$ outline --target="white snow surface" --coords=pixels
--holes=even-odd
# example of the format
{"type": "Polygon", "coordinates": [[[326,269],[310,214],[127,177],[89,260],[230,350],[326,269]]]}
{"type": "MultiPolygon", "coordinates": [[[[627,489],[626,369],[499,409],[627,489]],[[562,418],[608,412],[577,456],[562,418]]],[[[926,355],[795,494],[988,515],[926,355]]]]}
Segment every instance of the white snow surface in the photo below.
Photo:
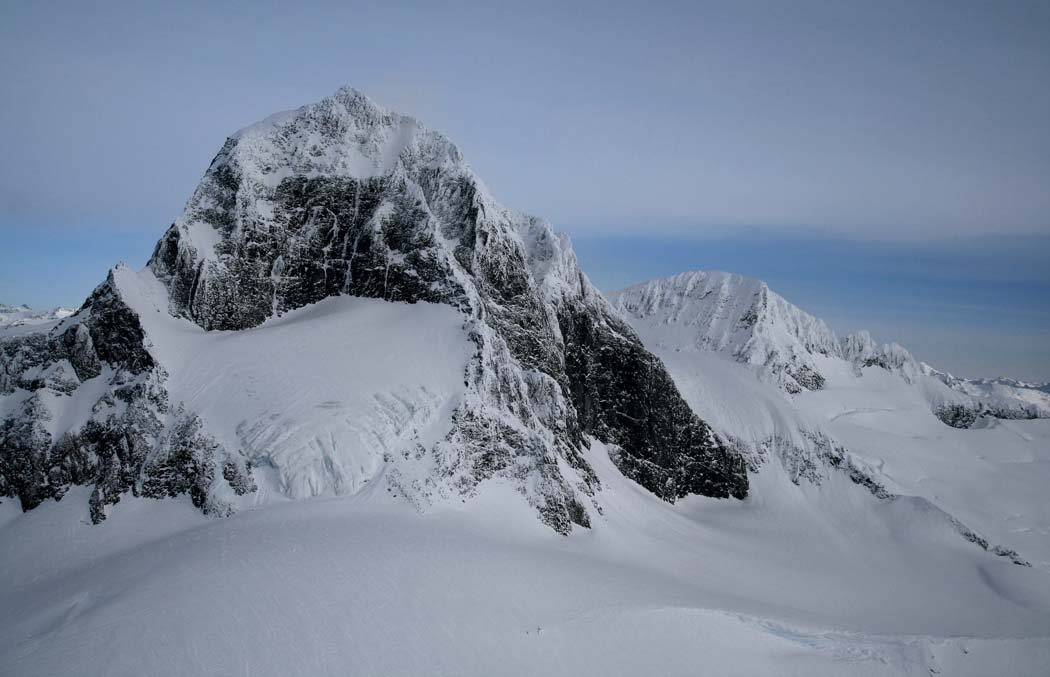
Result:
{"type": "Polygon", "coordinates": [[[1050,661],[1050,421],[984,421],[981,428],[957,431],[934,418],[922,391],[896,373],[818,355],[813,362],[828,379],[824,389],[792,396],[731,355],[670,342],[670,328],[634,319],[636,330],[663,359],[690,405],[721,432],[755,445],[774,437],[807,446],[813,430],[828,434],[897,498],[878,499],[839,470],[821,468],[819,481],[799,480],[771,453],[751,476],[751,494],[744,502],[692,497],[669,506],[621,475],[598,442],[586,454],[603,484],[593,528],[560,536],[540,523],[511,480],[486,481],[472,500],[438,502],[422,513],[387,490],[381,474],[406,468],[398,452],[444,433],[470,351],[460,314],[446,307],[335,297],[242,332],[208,332],[166,313],[166,292],[150,273],[118,268],[113,275],[124,299],[139,312],[153,353],[168,370],[171,395],[203,414],[210,433],[270,464],[256,469],[260,490],[227,519],[208,519],[183,498],[157,501],[126,496],[104,523],[90,527],[84,488],[21,515],[14,500],[0,505],[0,673],[15,675],[249,674],[254,675],[699,675],[1040,675],[1050,661]],[[1021,567],[960,537],[959,522],[1032,564],[1021,567]],[[393,449],[396,463],[382,463],[383,449],[393,449]],[[319,497],[286,501],[284,493],[319,497]]]}
{"type": "MultiPolygon", "coordinates": [[[[602,479],[605,512],[593,529],[562,537],[541,525],[508,484],[486,483],[476,499],[419,514],[376,487],[352,496],[274,503],[218,520],[204,518],[185,499],[158,501],[129,498],[100,526],[88,526],[85,495],[46,504],[21,516],[11,501],[0,505],[0,646],[0,666],[11,675],[133,675],[232,674],[271,675],[641,675],[1039,675],[1050,658],[1050,590],[1046,570],[1014,565],[962,541],[911,503],[879,502],[839,475],[822,486],[793,486],[773,469],[754,476],[754,495],[742,503],[695,497],[669,506],[617,473],[600,444],[587,455],[602,479]]],[[[1023,423],[1021,430],[1046,442],[1050,428],[1040,421],[1023,423]]]]}
{"type": "MultiPolygon", "coordinates": [[[[876,346],[865,331],[846,337],[840,350],[809,354],[810,363],[827,381],[820,390],[786,393],[731,350],[724,350],[708,341],[710,322],[696,322],[680,308],[690,306],[694,297],[677,291],[706,274],[688,274],[631,288],[643,291],[640,298],[660,297],[661,303],[638,302],[639,293],[628,290],[612,297],[649,349],[663,360],[689,405],[716,429],[760,453],[780,441],[813,452],[815,432],[842,446],[854,462],[892,493],[922,498],[997,545],[1018,551],[1023,559],[1050,572],[1050,500],[1045,499],[1045,488],[1050,482],[1050,443],[1043,432],[1050,421],[1024,422],[981,417],[972,429],[955,429],[938,420],[931,409],[931,403],[969,403],[971,394],[962,388],[991,388],[993,382],[1032,394],[1033,400],[1046,393],[1031,383],[961,381],[954,387],[925,364],[917,363],[899,344],[876,346]],[[887,366],[859,366],[875,355],[887,366]]],[[[725,279],[725,274],[715,273],[714,280],[725,279]]]]}
{"type": "Polygon", "coordinates": [[[119,266],[113,274],[124,301],[139,313],[151,352],[169,375],[165,385],[173,402],[201,415],[206,430],[228,449],[243,449],[254,464],[263,467],[260,480],[276,479],[276,486],[263,488],[251,500],[265,502],[277,494],[296,498],[357,493],[380,472],[385,462],[414,452],[419,443],[428,448],[448,432],[452,410],[460,403],[464,389],[463,374],[473,350],[464,329],[464,316],[451,307],[425,303],[409,304],[354,297],[335,297],[292,311],[248,331],[206,331],[189,321],[167,313],[167,291],[147,268],[137,273],[119,266]]]}
{"type": "Polygon", "coordinates": [[[441,135],[426,128],[414,118],[388,110],[352,87],[343,87],[330,97],[295,110],[278,113],[240,130],[230,137],[238,142],[235,151],[241,168],[256,175],[260,182],[275,188],[286,176],[344,176],[359,179],[381,176],[393,170],[399,160],[424,157],[432,167],[462,162],[457,149],[441,135]],[[342,143],[330,144],[333,128],[338,129],[342,143]],[[300,124],[307,117],[317,124],[300,124]]]}

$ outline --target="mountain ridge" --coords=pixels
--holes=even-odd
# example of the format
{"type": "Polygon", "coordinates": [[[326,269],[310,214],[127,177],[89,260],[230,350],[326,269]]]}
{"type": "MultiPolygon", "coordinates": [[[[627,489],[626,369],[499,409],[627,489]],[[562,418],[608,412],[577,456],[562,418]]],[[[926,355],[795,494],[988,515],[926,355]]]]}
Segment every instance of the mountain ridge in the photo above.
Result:
{"type": "Polygon", "coordinates": [[[895,374],[924,391],[934,412],[945,424],[968,428],[984,415],[999,418],[1050,418],[1050,400],[1044,386],[1006,379],[959,379],[915,359],[908,350],[896,342],[878,343],[864,329],[839,338],[823,322],[775,293],[761,280],[719,271],[693,271],[642,283],[608,294],[615,308],[628,317],[650,323],[651,339],[678,349],[710,350],[730,355],[734,360],[751,365],[789,394],[822,389],[824,377],[814,359],[825,356],[847,361],[858,375],[865,368],[878,367],[895,374]]]}
{"type": "MultiPolygon", "coordinates": [[[[188,320],[205,331],[243,331],[329,297],[349,295],[395,302],[440,304],[459,310],[475,353],[463,375],[467,388],[451,417],[451,430],[427,450],[392,454],[386,481],[417,504],[474,494],[478,483],[494,478],[513,483],[546,524],[561,533],[590,524],[590,511],[600,511],[599,482],[580,451],[590,436],[606,441],[621,471],[669,502],[690,494],[743,498],[748,491],[744,460],[687,407],[667,372],[582,273],[567,237],[556,235],[546,221],[504,208],[488,192],[451,142],[410,118],[383,109],[355,90],[344,87],[331,97],[247,127],[228,138],[179,216],[158,242],[145,270],[137,274],[118,268],[74,317],[33,342],[10,339],[4,347],[9,389],[23,404],[5,423],[5,493],[25,495],[27,506],[91,475],[55,472],[71,456],[98,473],[91,514],[97,522],[124,492],[175,495],[189,490],[199,508],[219,514],[231,513],[240,495],[255,491],[250,454],[315,468],[307,485],[326,491],[336,485],[331,445],[311,444],[296,458],[267,453],[240,437],[221,444],[209,431],[208,412],[184,410],[167,396],[168,365],[149,351],[168,339],[143,330],[138,315],[158,313],[188,320]],[[106,372],[112,406],[91,405],[101,431],[85,437],[58,424],[66,404],[47,383],[30,380],[24,367],[51,368],[59,341],[80,346],[101,369],[77,374],[81,382],[106,372]],[[148,300],[128,306],[124,298],[166,296],[165,309],[148,300]]],[[[266,423],[244,420],[244,431],[266,423]]],[[[283,478],[296,470],[276,468],[283,478]]],[[[84,392],[75,382],[66,392],[84,392]]]]}

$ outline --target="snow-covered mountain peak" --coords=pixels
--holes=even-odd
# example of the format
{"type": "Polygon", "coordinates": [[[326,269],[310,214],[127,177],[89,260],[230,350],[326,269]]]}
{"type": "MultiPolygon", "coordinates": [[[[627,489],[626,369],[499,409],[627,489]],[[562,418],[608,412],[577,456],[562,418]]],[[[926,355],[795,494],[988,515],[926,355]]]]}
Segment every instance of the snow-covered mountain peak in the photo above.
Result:
{"type": "Polygon", "coordinates": [[[345,293],[354,285],[355,267],[373,271],[375,247],[398,251],[393,277],[384,273],[384,298],[398,298],[406,294],[387,283],[398,278],[407,258],[425,253],[429,270],[421,276],[418,264],[413,274],[419,284],[434,287],[434,276],[443,278],[432,296],[449,297],[450,269],[462,268],[467,252],[485,248],[518,250],[528,267],[530,282],[549,298],[591,296],[596,304],[605,302],[580,271],[568,237],[555,233],[548,222],[507,208],[495,200],[452,142],[413,118],[387,110],[353,88],[346,87],[321,101],[270,117],[231,135],[150,261],[150,269],[172,289],[172,311],[188,316],[206,328],[229,328],[256,323],[302,303],[283,300],[281,290],[255,297],[260,288],[242,289],[240,319],[202,316],[194,301],[203,295],[224,296],[229,292],[212,283],[248,258],[267,258],[264,287],[303,281],[291,258],[307,255],[322,273],[321,289],[307,294],[314,300],[330,293],[345,293]],[[464,220],[481,219],[482,227],[463,228],[464,220]],[[305,252],[301,243],[315,240],[319,248],[305,252]],[[192,276],[186,272],[172,284],[172,273],[194,269],[192,276]],[[276,255],[257,257],[261,247],[276,255]]]}
{"type": "Polygon", "coordinates": [[[504,207],[491,196],[451,142],[413,119],[382,108],[355,90],[346,88],[316,103],[271,117],[229,136],[181,214],[159,241],[145,271],[116,268],[75,317],[49,333],[0,345],[0,395],[17,395],[19,405],[8,419],[11,449],[0,492],[19,496],[29,508],[75,484],[95,483],[90,514],[96,522],[128,491],[154,496],[189,493],[195,505],[210,513],[226,514],[257,491],[252,467],[275,477],[276,490],[292,497],[356,493],[377,480],[418,507],[473,494],[487,479],[510,483],[547,525],[564,534],[600,513],[599,482],[583,451],[591,438],[605,442],[623,473],[668,502],[692,494],[743,498],[748,486],[744,459],[691,411],[668,373],[581,272],[568,238],[555,233],[548,222],[504,207]],[[386,337],[357,348],[349,332],[373,319],[399,320],[386,337]],[[430,324],[443,327],[445,349],[440,355],[426,352],[438,333],[430,324]],[[117,437],[130,439],[136,453],[113,456],[117,437]],[[82,418],[65,415],[74,405],[52,393],[74,394],[82,418]],[[431,360],[452,370],[439,379],[431,360]]]}
{"type": "Polygon", "coordinates": [[[854,365],[855,369],[859,370],[865,367],[877,366],[898,374],[909,383],[914,383],[923,371],[923,365],[918,362],[907,349],[895,342],[878,345],[867,330],[860,330],[844,337],[841,342],[841,357],[854,365]]]}
{"type": "Polygon", "coordinates": [[[834,334],[823,321],[801,310],[774,292],[762,281],[731,273],[694,271],[640,284],[609,295],[614,306],[628,317],[664,326],[659,340],[678,349],[712,350],[729,354],[735,359],[768,370],[788,392],[820,388],[824,380],[812,358],[816,355],[838,355],[838,343],[834,334]]]}
{"type": "Polygon", "coordinates": [[[756,368],[758,376],[774,382],[789,393],[820,389],[825,382],[826,368],[839,369],[824,358],[845,361],[845,368],[859,378],[866,369],[878,368],[900,377],[905,383],[916,387],[933,411],[945,423],[957,427],[973,426],[982,415],[1013,419],[1050,417],[1050,395],[1045,384],[1031,384],[1005,379],[970,380],[957,378],[918,361],[906,348],[896,342],[878,343],[867,330],[856,331],[838,340],[823,321],[795,307],[761,281],[730,273],[693,271],[651,281],[610,294],[610,300],[643,337],[648,345],[665,350],[721,353],[756,368]]]}
{"type": "Polygon", "coordinates": [[[275,188],[287,176],[339,176],[362,179],[385,175],[395,170],[399,164],[418,164],[428,168],[436,168],[463,165],[463,159],[457,148],[443,136],[426,128],[414,118],[386,110],[355,89],[344,87],[333,95],[299,109],[276,114],[233,134],[213,164],[213,169],[231,162],[244,175],[268,188],[275,188]]]}

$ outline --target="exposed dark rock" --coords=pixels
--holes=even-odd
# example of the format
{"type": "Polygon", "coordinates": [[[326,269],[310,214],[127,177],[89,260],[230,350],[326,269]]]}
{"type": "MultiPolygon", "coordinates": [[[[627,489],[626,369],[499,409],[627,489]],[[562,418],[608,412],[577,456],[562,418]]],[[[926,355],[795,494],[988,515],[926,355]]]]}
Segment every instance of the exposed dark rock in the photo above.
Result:
{"type": "MultiPolygon", "coordinates": [[[[88,315],[83,324],[87,327],[94,353],[99,362],[105,362],[134,374],[142,373],[154,367],[155,363],[145,344],[145,336],[137,314],[126,305],[115,286],[114,276],[111,271],[106,281],[95,290],[85,303],[80,312],[88,315]]],[[[86,355],[76,357],[88,374],[94,362],[86,355]]],[[[87,350],[87,341],[81,338],[73,341],[73,350],[87,350]]]]}
{"type": "MultiPolygon", "coordinates": [[[[93,522],[104,520],[108,506],[118,502],[126,492],[138,493],[147,459],[164,439],[178,439],[176,432],[164,438],[165,423],[170,407],[163,383],[165,374],[150,355],[137,313],[124,303],[112,275],[92,293],[79,313],[45,333],[23,334],[0,342],[0,384],[13,398],[25,391],[20,407],[0,423],[0,482],[4,495],[19,497],[24,510],[30,510],[48,498],[61,499],[72,485],[93,484],[89,508],[93,522]],[[46,392],[64,396],[73,395],[85,380],[104,377],[107,385],[93,405],[91,417],[78,429],[62,431],[53,441],[46,424],[54,417],[40,394],[46,392]]],[[[167,496],[187,492],[204,507],[200,484],[165,483],[153,477],[150,484],[151,495],[165,485],[167,496]]],[[[242,490],[251,485],[250,474],[243,462],[231,464],[230,473],[242,490]]],[[[214,450],[201,441],[203,456],[214,450]]],[[[195,438],[178,448],[184,454],[186,445],[200,440],[195,438]]]]}
{"type": "Polygon", "coordinates": [[[563,307],[558,316],[565,343],[566,365],[572,398],[585,432],[620,448],[613,457],[621,471],[663,499],[671,501],[689,494],[743,498],[747,492],[746,468],[743,458],[721,444],[709,427],[696,416],[681,397],[675,385],[659,360],[643,348],[631,329],[618,318],[600,315],[592,308],[563,307]]]}
{"type": "Polygon", "coordinates": [[[3,483],[9,495],[18,496],[24,510],[30,510],[54,494],[49,481],[49,451],[52,441],[46,425],[52,416],[37,394],[26,397],[19,409],[0,424],[0,474],[4,479],[3,483]]]}
{"type": "Polygon", "coordinates": [[[935,416],[947,425],[957,428],[965,429],[972,427],[978,416],[978,412],[971,407],[959,404],[947,404],[934,410],[935,416]]]}
{"type": "Polygon", "coordinates": [[[141,492],[143,496],[155,498],[172,497],[187,493],[195,506],[209,512],[215,508],[208,501],[210,489],[216,475],[216,463],[219,456],[219,445],[212,439],[201,432],[201,422],[197,416],[179,412],[174,423],[170,427],[161,449],[145,466],[141,492]]]}

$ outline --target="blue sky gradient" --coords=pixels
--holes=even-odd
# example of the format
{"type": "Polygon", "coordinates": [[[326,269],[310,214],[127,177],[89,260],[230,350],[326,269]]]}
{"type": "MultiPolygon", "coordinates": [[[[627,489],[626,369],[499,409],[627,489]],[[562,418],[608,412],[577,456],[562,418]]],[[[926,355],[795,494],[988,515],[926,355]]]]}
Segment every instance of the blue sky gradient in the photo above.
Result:
{"type": "Polygon", "coordinates": [[[567,3],[403,2],[104,3],[8,2],[0,26],[0,126],[6,137],[0,160],[0,301],[41,305],[78,304],[117,259],[141,266],[228,134],[265,116],[321,98],[347,83],[451,136],[502,202],[545,217],[574,236],[584,267],[605,290],[687,269],[721,269],[761,277],[789,299],[828,320],[839,333],[866,326],[882,340],[898,339],[926,361],[966,376],[1050,377],[1050,79],[1050,2],[760,2],[567,3]]]}

